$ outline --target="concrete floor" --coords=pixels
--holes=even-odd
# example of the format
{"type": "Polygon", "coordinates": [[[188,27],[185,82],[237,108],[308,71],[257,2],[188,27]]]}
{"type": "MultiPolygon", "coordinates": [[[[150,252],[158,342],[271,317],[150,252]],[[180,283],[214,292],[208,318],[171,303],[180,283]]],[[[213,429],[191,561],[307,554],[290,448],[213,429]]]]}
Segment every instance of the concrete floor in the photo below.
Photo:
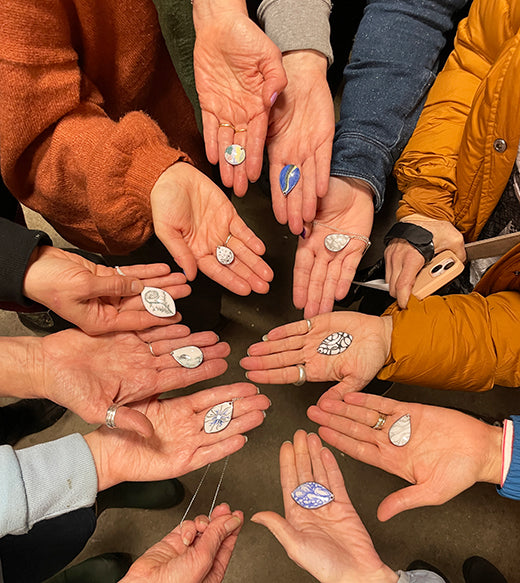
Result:
{"type": "MultiPolygon", "coordinates": [[[[381,557],[394,569],[405,568],[410,561],[419,557],[436,565],[455,583],[463,583],[461,568],[464,559],[474,554],[480,554],[496,564],[511,583],[517,582],[515,554],[520,547],[519,523],[520,504],[500,497],[491,485],[480,483],[443,506],[409,511],[385,523],[378,523],[376,516],[377,504],[389,493],[406,485],[401,479],[353,460],[336,451],[353,502],[371,535],[381,557]]],[[[248,443],[243,450],[231,457],[219,498],[245,513],[246,522],[225,578],[226,583],[309,582],[315,580],[289,560],[282,548],[267,530],[248,521],[255,511],[268,509],[283,512],[278,473],[278,452],[280,444],[300,428],[315,432],[317,427],[306,418],[305,411],[318,397],[327,385],[307,384],[302,387],[269,385],[260,387],[273,403],[263,426],[251,432],[248,443]]],[[[243,370],[237,364],[248,347],[272,327],[301,318],[301,313],[292,307],[291,296],[292,264],[296,241],[286,228],[277,224],[272,216],[269,200],[253,187],[244,200],[234,200],[240,213],[268,246],[267,260],[276,273],[271,292],[266,296],[238,297],[226,294],[222,311],[231,321],[220,336],[232,346],[228,372],[217,379],[204,383],[204,387],[244,380],[243,370]]],[[[77,561],[105,551],[122,551],[131,553],[136,558],[178,523],[204,470],[200,470],[181,478],[189,493],[183,504],[174,509],[162,511],[109,509],[100,516],[96,532],[77,561]]],[[[482,394],[434,391],[428,389],[394,385],[388,393],[392,398],[459,407],[500,417],[515,411],[516,391],[501,388],[482,394]]],[[[87,432],[88,426],[68,411],[55,426],[24,440],[20,447],[55,438],[73,431],[87,432]]],[[[190,515],[208,512],[222,466],[221,462],[213,465],[190,515]]],[[[28,334],[12,313],[1,313],[0,318],[0,333],[7,335],[28,334]]],[[[367,261],[381,252],[380,246],[375,245],[367,261]]],[[[41,225],[41,220],[31,213],[30,223],[41,225]]],[[[198,390],[202,385],[188,389],[198,390]]]]}

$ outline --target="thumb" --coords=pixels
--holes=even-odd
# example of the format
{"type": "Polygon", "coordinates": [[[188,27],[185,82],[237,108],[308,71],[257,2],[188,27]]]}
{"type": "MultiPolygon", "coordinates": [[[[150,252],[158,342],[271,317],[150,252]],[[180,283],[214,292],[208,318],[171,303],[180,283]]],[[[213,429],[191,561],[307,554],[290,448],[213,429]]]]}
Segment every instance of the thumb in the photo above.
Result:
{"type": "Polygon", "coordinates": [[[84,294],[84,298],[88,299],[107,296],[108,297],[119,297],[137,295],[143,290],[144,286],[142,282],[138,279],[118,275],[108,276],[93,276],[90,279],[84,294]]]}
{"type": "Polygon", "coordinates": [[[392,493],[384,499],[378,507],[377,516],[379,520],[383,522],[388,520],[398,514],[409,509],[418,508],[424,506],[435,505],[438,503],[434,499],[427,485],[413,485],[392,493]]]}
{"type": "Polygon", "coordinates": [[[161,240],[175,261],[182,269],[188,280],[192,281],[195,279],[197,272],[197,263],[195,257],[180,233],[175,233],[168,237],[167,239],[163,238],[161,240]]]}
{"type": "Polygon", "coordinates": [[[152,423],[144,414],[128,407],[122,406],[117,409],[114,420],[116,428],[134,432],[145,438],[149,438],[153,436],[154,430],[152,423]]]}
{"type": "Polygon", "coordinates": [[[271,531],[271,532],[285,549],[289,554],[289,548],[294,540],[296,534],[293,528],[286,519],[283,518],[275,512],[267,511],[255,513],[251,519],[252,522],[263,525],[271,531]]]}
{"type": "Polygon", "coordinates": [[[283,91],[287,84],[287,78],[284,69],[280,60],[271,58],[268,66],[264,67],[262,71],[264,82],[262,94],[263,101],[266,108],[268,110],[273,106],[279,94],[283,91]]]}

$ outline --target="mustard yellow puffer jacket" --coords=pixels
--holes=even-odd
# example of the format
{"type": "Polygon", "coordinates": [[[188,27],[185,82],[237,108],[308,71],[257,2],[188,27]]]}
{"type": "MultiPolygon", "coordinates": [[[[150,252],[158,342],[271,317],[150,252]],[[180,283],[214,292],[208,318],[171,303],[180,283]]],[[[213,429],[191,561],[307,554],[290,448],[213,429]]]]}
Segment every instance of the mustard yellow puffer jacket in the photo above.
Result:
{"type": "MultiPolygon", "coordinates": [[[[414,134],[396,165],[395,172],[399,187],[404,193],[397,215],[399,219],[414,212],[452,222],[463,234],[467,242],[476,239],[501,196],[514,166],[520,139],[520,0],[475,0],[468,16],[459,26],[454,50],[432,88],[414,134]]],[[[520,386],[520,244],[493,266],[470,295],[434,296],[420,302],[412,298],[407,310],[400,310],[394,305],[390,309],[394,324],[391,354],[378,377],[395,381],[439,388],[474,390],[488,390],[495,385],[520,386]]]]}

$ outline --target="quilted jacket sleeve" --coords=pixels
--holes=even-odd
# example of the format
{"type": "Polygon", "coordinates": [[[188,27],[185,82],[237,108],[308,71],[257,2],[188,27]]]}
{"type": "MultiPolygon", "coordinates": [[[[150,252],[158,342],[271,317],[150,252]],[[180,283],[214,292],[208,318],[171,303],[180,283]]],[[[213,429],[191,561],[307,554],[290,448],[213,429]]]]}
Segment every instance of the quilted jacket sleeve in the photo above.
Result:
{"type": "Polygon", "coordinates": [[[431,296],[421,301],[411,296],[407,310],[400,310],[394,303],[385,314],[393,317],[393,327],[391,351],[386,364],[377,376],[382,379],[439,389],[482,391],[491,389],[495,384],[513,387],[520,386],[520,293],[513,291],[495,293],[486,297],[476,293],[465,295],[431,296]]]}

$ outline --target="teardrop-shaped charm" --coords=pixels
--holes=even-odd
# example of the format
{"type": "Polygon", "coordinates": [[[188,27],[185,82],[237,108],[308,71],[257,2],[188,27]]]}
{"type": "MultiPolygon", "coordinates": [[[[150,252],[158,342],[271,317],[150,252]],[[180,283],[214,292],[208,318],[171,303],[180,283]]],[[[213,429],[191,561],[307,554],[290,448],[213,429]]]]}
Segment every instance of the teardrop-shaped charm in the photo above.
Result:
{"type": "Polygon", "coordinates": [[[227,265],[231,264],[234,260],[235,256],[233,251],[228,247],[223,245],[219,245],[216,250],[216,257],[219,262],[223,265],[227,265]]]}
{"type": "Polygon", "coordinates": [[[207,433],[215,433],[224,430],[229,424],[232,418],[234,406],[232,401],[228,401],[216,405],[207,412],[204,419],[204,431],[207,433]]]}
{"type": "Polygon", "coordinates": [[[411,437],[411,419],[409,414],[406,414],[398,419],[394,424],[390,427],[388,435],[390,442],[394,445],[400,447],[406,445],[409,441],[411,437]]]}
{"type": "Polygon", "coordinates": [[[170,354],[181,366],[185,368],[192,369],[198,367],[203,361],[203,352],[199,347],[195,346],[188,346],[176,349],[170,352],[170,354]]]}
{"type": "Polygon", "coordinates": [[[298,166],[291,164],[285,166],[281,171],[279,177],[279,181],[281,190],[284,195],[287,196],[297,184],[300,179],[301,174],[298,166]]]}
{"type": "Polygon", "coordinates": [[[324,239],[324,244],[327,249],[332,252],[338,252],[342,250],[347,246],[351,239],[351,237],[347,235],[340,233],[335,233],[327,235],[324,239]]]}
{"type": "Polygon", "coordinates": [[[170,317],[176,315],[176,308],[174,300],[169,293],[159,288],[151,287],[144,287],[141,293],[142,302],[146,310],[154,316],[163,317],[170,317]]]}
{"type": "Polygon", "coordinates": [[[352,335],[345,332],[335,332],[326,337],[320,344],[317,349],[317,352],[324,355],[336,355],[345,351],[351,344],[353,339],[352,335]]]}
{"type": "Polygon", "coordinates": [[[292,491],[291,495],[293,499],[297,504],[306,509],[315,509],[325,505],[333,501],[335,496],[323,485],[317,482],[310,481],[301,484],[292,491]]]}

